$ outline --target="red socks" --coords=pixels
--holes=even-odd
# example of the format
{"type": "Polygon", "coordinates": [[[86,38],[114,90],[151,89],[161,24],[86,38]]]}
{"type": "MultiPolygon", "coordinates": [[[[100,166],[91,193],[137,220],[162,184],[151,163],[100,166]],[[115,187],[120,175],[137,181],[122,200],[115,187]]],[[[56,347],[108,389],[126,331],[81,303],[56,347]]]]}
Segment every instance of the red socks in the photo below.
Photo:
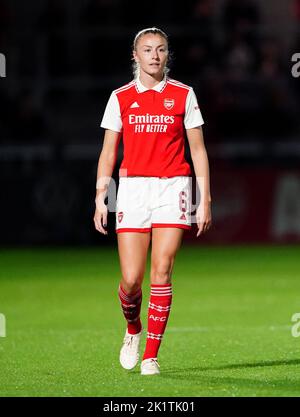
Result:
{"type": "MultiPolygon", "coordinates": [[[[172,299],[172,284],[158,285],[153,284],[151,287],[150,298],[148,312],[148,328],[145,352],[144,351],[143,360],[150,358],[157,358],[159,348],[165,331],[171,307],[172,299]]],[[[140,318],[140,314],[142,298],[142,291],[140,288],[135,294],[127,294],[120,285],[118,291],[124,316],[127,321],[127,329],[129,334],[136,334],[140,332],[142,328],[140,318]]]]}
{"type": "Polygon", "coordinates": [[[128,324],[127,327],[128,333],[132,334],[136,334],[140,332],[142,328],[140,318],[140,314],[142,298],[142,290],[140,289],[135,293],[130,295],[125,292],[119,284],[119,291],[118,289],[119,298],[121,302],[121,306],[126,320],[128,324]]]}
{"type": "Polygon", "coordinates": [[[151,289],[149,306],[148,313],[148,329],[145,353],[144,352],[143,360],[150,358],[157,358],[158,351],[160,346],[167,323],[170,311],[172,300],[172,284],[166,284],[164,285],[151,285],[151,289]]]}

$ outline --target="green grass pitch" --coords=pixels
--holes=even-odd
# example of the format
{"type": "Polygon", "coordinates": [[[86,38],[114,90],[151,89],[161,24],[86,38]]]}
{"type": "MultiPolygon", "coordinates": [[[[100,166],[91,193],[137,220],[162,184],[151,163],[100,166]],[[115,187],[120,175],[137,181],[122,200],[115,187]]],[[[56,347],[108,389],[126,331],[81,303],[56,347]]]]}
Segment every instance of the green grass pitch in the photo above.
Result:
{"type": "MultiPolygon", "coordinates": [[[[300,311],[300,289],[299,246],[257,247],[190,247],[183,244],[176,258],[173,274],[173,303],[168,325],[159,355],[161,374],[153,376],[140,376],[139,365],[132,371],[123,370],[118,363],[119,351],[125,330],[125,321],[121,313],[117,292],[120,275],[117,247],[109,248],[2,249],[0,253],[0,312],[6,316],[6,337],[0,337],[0,396],[108,396],[112,397],[205,396],[300,396],[300,338],[291,336],[292,315],[300,311]]],[[[142,320],[145,327],[149,292],[149,261],[143,288],[142,320]]],[[[146,345],[144,332],[142,348],[146,345]]]]}

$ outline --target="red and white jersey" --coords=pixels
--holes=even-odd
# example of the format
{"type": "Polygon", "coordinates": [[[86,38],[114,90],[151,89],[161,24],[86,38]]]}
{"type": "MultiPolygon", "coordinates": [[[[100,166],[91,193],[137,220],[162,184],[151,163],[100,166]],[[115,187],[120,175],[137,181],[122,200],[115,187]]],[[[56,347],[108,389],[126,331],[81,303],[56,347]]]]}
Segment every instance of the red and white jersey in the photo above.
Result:
{"type": "Polygon", "coordinates": [[[148,89],[142,85],[139,79],[134,80],[118,89],[113,91],[107,104],[100,127],[118,132],[122,132],[124,148],[124,155],[119,172],[119,176],[150,176],[163,177],[186,176],[191,175],[191,169],[184,156],[185,129],[190,129],[200,126],[204,123],[193,88],[182,83],[165,76],[163,80],[152,89],[148,89]]]}

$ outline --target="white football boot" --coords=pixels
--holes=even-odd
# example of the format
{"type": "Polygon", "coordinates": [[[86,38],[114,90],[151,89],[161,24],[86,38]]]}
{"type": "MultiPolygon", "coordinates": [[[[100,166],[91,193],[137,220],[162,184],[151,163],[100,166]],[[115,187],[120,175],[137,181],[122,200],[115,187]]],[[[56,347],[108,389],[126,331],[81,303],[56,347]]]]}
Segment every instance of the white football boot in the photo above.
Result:
{"type": "Polygon", "coordinates": [[[119,357],[122,367],[128,370],[132,369],[137,365],[139,358],[139,350],[142,332],[143,331],[142,329],[140,333],[134,335],[128,333],[127,328],[126,331],[125,336],[124,338],[122,347],[120,353],[120,357],[119,357]]]}
{"type": "Polygon", "coordinates": [[[142,361],[141,366],[141,374],[144,375],[152,375],[159,374],[160,372],[159,367],[160,367],[158,363],[156,358],[150,358],[142,361]]]}

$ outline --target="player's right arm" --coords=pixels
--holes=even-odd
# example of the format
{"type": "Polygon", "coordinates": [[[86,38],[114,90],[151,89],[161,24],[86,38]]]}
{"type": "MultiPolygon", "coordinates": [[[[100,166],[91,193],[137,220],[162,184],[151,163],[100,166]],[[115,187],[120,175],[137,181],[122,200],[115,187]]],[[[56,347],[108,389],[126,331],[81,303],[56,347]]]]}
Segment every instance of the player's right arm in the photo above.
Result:
{"type": "Polygon", "coordinates": [[[95,227],[100,233],[107,234],[107,231],[103,229],[107,224],[107,207],[104,202],[108,188],[115,165],[117,159],[118,147],[119,141],[120,143],[121,133],[106,128],[105,132],[103,146],[99,158],[97,172],[96,195],[95,201],[96,205],[94,217],[94,221],[95,227]]]}

